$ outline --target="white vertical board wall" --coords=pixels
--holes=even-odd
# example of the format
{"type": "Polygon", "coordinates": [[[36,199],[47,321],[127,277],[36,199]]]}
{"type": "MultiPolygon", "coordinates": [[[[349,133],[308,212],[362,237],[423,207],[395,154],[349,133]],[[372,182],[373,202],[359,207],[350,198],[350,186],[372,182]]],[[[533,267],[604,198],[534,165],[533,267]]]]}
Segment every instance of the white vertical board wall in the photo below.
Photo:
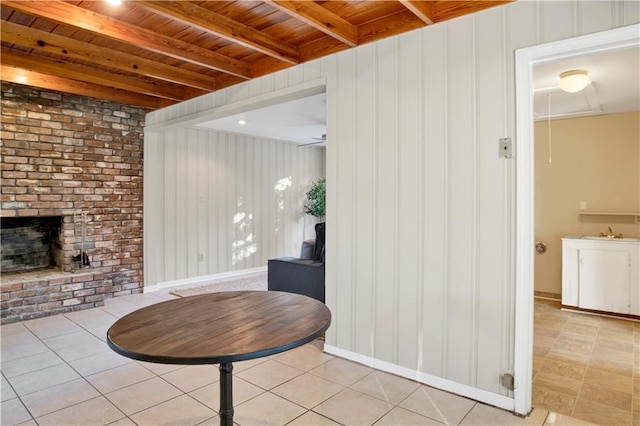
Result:
{"type": "Polygon", "coordinates": [[[324,175],[323,150],[316,147],[299,148],[291,143],[191,128],[179,128],[162,132],[148,132],[145,136],[145,155],[148,162],[145,172],[145,210],[149,212],[145,229],[145,282],[147,286],[163,282],[265,266],[268,258],[285,255],[294,256],[299,254],[301,240],[313,238],[313,218],[301,215],[303,197],[310,183],[324,175]]]}
{"type": "MultiPolygon", "coordinates": [[[[334,315],[326,343],[345,350],[497,394],[511,395],[499,385],[499,375],[513,368],[514,278],[514,160],[498,159],[497,138],[515,135],[514,52],[518,48],[640,22],[640,9],[637,2],[603,1],[520,1],[342,52],[149,114],[148,124],[157,125],[221,105],[323,77],[327,79],[328,142],[326,163],[328,184],[326,300],[334,315]]],[[[278,158],[271,157],[270,167],[278,158]]]]}

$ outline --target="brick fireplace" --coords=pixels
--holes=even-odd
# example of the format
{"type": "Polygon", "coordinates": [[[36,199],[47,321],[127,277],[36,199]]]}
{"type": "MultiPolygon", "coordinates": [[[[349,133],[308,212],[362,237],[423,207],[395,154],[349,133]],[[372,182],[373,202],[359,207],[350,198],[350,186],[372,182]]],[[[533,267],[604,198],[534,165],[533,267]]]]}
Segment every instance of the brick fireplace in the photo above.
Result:
{"type": "Polygon", "coordinates": [[[7,323],[104,305],[104,298],[142,292],[142,168],[143,132],[145,109],[137,107],[2,82],[0,150],[2,243],[1,322],[7,323]]]}

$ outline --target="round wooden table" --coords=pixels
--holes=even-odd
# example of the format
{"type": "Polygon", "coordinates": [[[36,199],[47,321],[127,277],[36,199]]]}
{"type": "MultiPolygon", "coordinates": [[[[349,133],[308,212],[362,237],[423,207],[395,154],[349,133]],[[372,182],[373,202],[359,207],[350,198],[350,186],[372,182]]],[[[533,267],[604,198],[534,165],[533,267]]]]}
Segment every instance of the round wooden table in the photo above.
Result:
{"type": "Polygon", "coordinates": [[[220,425],[233,425],[232,378],[232,362],[262,357],[286,351],[305,344],[322,335],[330,325],[331,313],[323,303],[308,297],[290,293],[267,291],[238,291],[206,294],[175,299],[142,308],[123,317],[114,323],[107,332],[107,344],[117,353],[133,359],[157,363],[176,364],[219,364],[220,378],[220,425]]]}

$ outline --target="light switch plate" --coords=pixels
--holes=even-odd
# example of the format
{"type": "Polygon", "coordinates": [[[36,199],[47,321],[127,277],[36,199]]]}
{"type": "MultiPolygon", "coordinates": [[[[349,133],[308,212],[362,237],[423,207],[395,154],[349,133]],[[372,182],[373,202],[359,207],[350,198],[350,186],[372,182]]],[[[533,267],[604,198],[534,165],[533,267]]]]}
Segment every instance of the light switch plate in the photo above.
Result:
{"type": "Polygon", "coordinates": [[[500,138],[499,141],[499,158],[512,158],[513,156],[513,146],[512,139],[510,138],[500,138]]]}

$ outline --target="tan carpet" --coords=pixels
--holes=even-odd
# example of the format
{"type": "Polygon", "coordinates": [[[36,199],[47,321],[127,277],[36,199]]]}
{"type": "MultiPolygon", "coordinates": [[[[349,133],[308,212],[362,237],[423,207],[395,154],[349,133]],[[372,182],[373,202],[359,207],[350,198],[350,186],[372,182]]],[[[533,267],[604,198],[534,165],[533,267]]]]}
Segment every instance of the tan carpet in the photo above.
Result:
{"type": "Polygon", "coordinates": [[[214,282],[202,286],[173,290],[169,293],[180,297],[184,297],[208,293],[228,291],[246,291],[250,290],[267,291],[267,274],[266,272],[238,278],[232,278],[224,280],[217,280],[214,282]]]}

